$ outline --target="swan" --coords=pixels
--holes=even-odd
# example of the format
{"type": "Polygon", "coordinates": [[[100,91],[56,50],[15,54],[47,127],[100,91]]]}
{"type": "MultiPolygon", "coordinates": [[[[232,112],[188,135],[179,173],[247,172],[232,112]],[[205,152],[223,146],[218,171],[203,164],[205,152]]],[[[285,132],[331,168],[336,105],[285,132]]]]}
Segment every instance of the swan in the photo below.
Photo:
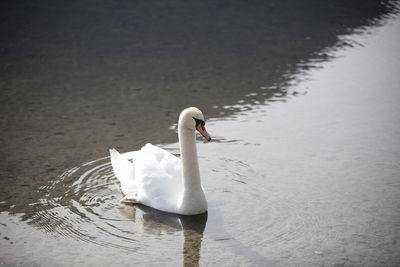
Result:
{"type": "Polygon", "coordinates": [[[112,167],[115,175],[119,180],[121,185],[121,190],[125,195],[121,200],[122,203],[126,203],[141,204],[147,206],[166,212],[184,215],[195,215],[205,213],[208,207],[201,181],[195,140],[196,136],[195,129],[208,141],[212,140],[205,128],[205,120],[203,114],[198,108],[191,107],[183,110],[179,116],[178,125],[178,136],[181,155],[181,159],[173,155],[169,152],[165,150],[148,143],[139,150],[120,154],[116,149],[109,149],[112,167]]]}

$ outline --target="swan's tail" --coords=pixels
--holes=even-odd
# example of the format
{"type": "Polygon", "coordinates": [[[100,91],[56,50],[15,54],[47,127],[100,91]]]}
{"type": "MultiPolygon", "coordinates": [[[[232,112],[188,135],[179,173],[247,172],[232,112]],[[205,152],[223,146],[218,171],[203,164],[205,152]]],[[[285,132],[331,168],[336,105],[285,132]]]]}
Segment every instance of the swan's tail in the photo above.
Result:
{"type": "Polygon", "coordinates": [[[120,154],[116,149],[112,148],[110,149],[109,150],[111,161],[111,162],[115,161],[120,154]]]}
{"type": "Polygon", "coordinates": [[[109,150],[111,163],[113,168],[114,175],[120,180],[121,172],[117,170],[121,169],[120,168],[118,161],[121,161],[119,160],[118,159],[120,155],[120,154],[116,149],[112,148],[110,149],[109,150]]]}
{"type": "Polygon", "coordinates": [[[135,183],[134,168],[133,163],[129,161],[127,157],[130,153],[121,154],[113,148],[109,149],[111,162],[115,176],[117,177],[121,184],[121,189],[124,194],[128,194],[136,191],[135,188],[136,188],[135,183]]]}

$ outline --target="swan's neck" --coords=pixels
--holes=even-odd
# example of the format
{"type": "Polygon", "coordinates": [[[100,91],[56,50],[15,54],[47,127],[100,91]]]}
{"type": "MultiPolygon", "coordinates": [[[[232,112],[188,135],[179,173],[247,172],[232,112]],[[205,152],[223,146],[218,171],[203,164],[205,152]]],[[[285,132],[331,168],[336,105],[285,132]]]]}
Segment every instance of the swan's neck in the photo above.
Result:
{"type": "Polygon", "coordinates": [[[178,132],[180,147],[182,164],[183,174],[183,182],[185,191],[189,191],[193,190],[196,191],[201,189],[200,173],[199,168],[195,141],[196,137],[195,135],[195,131],[183,127],[179,127],[178,132]]]}

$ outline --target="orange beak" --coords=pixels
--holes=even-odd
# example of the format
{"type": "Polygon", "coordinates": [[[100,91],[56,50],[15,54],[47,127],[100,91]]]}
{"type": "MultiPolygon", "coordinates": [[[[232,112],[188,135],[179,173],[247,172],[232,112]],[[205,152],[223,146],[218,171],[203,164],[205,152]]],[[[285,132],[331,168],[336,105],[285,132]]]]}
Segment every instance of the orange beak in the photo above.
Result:
{"type": "Polygon", "coordinates": [[[208,141],[211,141],[211,137],[206,130],[204,126],[204,121],[200,122],[202,123],[197,123],[196,126],[197,131],[199,131],[202,136],[208,141]]]}

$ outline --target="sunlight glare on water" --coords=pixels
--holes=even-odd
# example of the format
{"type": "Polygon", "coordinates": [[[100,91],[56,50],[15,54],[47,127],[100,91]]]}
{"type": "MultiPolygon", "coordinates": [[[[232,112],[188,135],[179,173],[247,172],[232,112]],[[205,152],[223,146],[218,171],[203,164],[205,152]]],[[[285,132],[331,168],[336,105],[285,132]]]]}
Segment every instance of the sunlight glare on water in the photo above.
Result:
{"type": "MultiPolygon", "coordinates": [[[[232,191],[232,198],[225,204],[227,217],[232,224],[239,220],[245,231],[230,229],[243,244],[257,243],[256,251],[283,265],[310,264],[377,265],[398,263],[398,245],[395,240],[399,238],[399,197],[400,147],[397,141],[400,130],[400,114],[397,103],[400,99],[400,94],[397,87],[400,82],[397,72],[400,66],[400,58],[396,48],[399,40],[400,19],[396,18],[387,26],[371,33],[373,37],[366,35],[347,36],[361,45],[333,52],[333,62],[317,64],[317,70],[308,72],[306,80],[288,88],[288,91],[301,90],[309,92],[306,96],[294,97],[289,103],[279,102],[254,111],[245,112],[229,121],[212,121],[210,127],[215,134],[223,136],[223,143],[200,146],[203,156],[209,158],[215,157],[221,149],[231,156],[230,162],[245,161],[248,167],[242,175],[242,184],[232,191]],[[258,238],[252,240],[251,231],[255,231],[258,238]],[[231,218],[238,209],[239,218],[231,218]],[[367,79],[373,75],[376,79],[367,79]]],[[[228,174],[229,178],[223,179],[226,186],[239,180],[228,174]]],[[[235,163],[228,169],[235,170],[239,165],[235,163]]],[[[213,177],[206,182],[216,183],[213,177]]],[[[224,166],[219,161],[217,166],[224,166]]]]}

